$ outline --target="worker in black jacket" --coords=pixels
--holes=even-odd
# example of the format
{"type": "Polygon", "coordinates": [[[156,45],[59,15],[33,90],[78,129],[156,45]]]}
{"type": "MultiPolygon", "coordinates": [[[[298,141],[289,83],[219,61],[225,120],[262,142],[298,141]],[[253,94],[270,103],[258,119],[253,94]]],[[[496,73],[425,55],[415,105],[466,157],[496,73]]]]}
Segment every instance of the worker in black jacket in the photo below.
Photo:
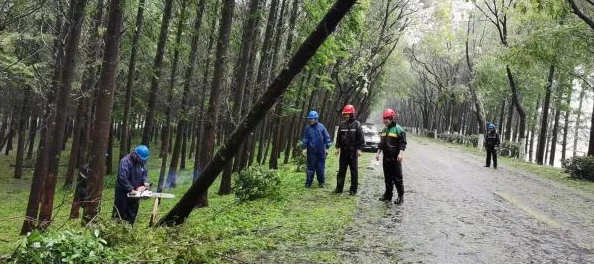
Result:
{"type": "Polygon", "coordinates": [[[361,149],[365,143],[363,134],[360,122],[355,119],[355,109],[353,105],[346,105],[343,109],[342,113],[345,120],[340,125],[338,131],[336,143],[337,152],[335,153],[340,155],[339,162],[339,169],[337,177],[337,185],[334,193],[343,193],[343,191],[347,165],[350,169],[351,179],[351,184],[349,190],[349,195],[354,195],[357,193],[358,183],[358,157],[361,156],[361,149]]]}
{"type": "Polygon", "coordinates": [[[497,151],[499,147],[500,143],[500,138],[498,133],[496,132],[494,124],[488,124],[488,130],[485,136],[484,146],[485,146],[487,154],[485,167],[490,167],[491,159],[492,157],[493,163],[493,168],[497,170],[497,151]]]}

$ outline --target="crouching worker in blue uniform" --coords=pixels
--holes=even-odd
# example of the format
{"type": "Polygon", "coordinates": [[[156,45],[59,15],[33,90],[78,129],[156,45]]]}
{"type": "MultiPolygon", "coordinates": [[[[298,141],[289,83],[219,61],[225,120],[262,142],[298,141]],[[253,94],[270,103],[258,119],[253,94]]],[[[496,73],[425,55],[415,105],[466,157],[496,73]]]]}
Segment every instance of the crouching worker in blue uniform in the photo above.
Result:
{"type": "Polygon", "coordinates": [[[303,154],[307,156],[307,168],[306,173],[307,175],[305,185],[306,189],[312,186],[314,174],[317,174],[317,179],[320,188],[324,188],[325,184],[325,164],[326,158],[331,142],[329,134],[324,125],[318,122],[319,114],[315,111],[310,111],[307,117],[308,121],[308,125],[305,127],[301,143],[302,143],[303,154]]]}
{"type": "Polygon", "coordinates": [[[146,163],[149,157],[149,150],[147,146],[143,145],[138,145],[135,150],[124,157],[120,162],[115,190],[115,197],[114,206],[112,214],[112,218],[115,218],[123,220],[131,224],[134,224],[138,211],[139,205],[139,199],[135,198],[128,198],[128,194],[134,195],[140,192],[147,190],[149,185],[148,180],[148,172],[146,167],[146,163]]]}

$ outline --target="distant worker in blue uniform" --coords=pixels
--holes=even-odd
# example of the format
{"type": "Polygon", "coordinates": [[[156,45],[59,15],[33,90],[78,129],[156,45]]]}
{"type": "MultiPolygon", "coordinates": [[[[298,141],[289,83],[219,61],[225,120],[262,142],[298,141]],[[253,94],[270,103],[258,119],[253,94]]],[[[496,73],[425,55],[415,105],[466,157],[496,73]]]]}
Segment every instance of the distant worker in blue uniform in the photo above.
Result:
{"type": "Polygon", "coordinates": [[[134,150],[134,151],[125,156],[120,162],[116,181],[114,206],[112,214],[112,218],[115,218],[123,220],[131,224],[134,224],[139,208],[139,199],[135,198],[129,198],[127,194],[135,195],[148,189],[149,185],[148,178],[148,171],[146,165],[150,153],[148,147],[144,145],[139,145],[134,150]]]}
{"type": "Polygon", "coordinates": [[[313,182],[314,174],[316,174],[318,183],[320,188],[325,188],[325,166],[326,158],[331,142],[329,134],[324,125],[318,122],[319,116],[317,112],[312,110],[308,113],[307,118],[308,125],[304,128],[303,136],[301,142],[301,146],[303,150],[303,154],[307,157],[307,163],[305,187],[310,188],[313,182]]]}

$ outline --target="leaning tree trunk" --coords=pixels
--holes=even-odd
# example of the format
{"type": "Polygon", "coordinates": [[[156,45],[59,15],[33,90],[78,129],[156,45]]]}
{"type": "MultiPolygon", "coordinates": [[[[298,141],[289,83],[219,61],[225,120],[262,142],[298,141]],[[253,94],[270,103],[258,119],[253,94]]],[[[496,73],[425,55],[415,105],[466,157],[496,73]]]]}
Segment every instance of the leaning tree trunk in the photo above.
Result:
{"type": "Polygon", "coordinates": [[[37,110],[33,110],[33,113],[31,117],[31,123],[29,127],[28,144],[28,148],[26,158],[26,160],[31,160],[33,157],[33,152],[35,140],[37,133],[38,123],[38,119],[37,110]]]}
{"type": "Polygon", "coordinates": [[[133,88],[136,70],[136,58],[138,51],[139,45],[138,45],[142,28],[143,23],[145,0],[140,0],[137,12],[136,20],[135,29],[132,42],[130,58],[126,86],[126,90],[124,110],[122,133],[120,144],[120,153],[119,158],[120,160],[129,152],[130,148],[129,142],[130,134],[130,114],[132,103],[132,88],[133,88]]]}
{"type": "MultiPolygon", "coordinates": [[[[207,119],[204,129],[204,140],[199,158],[200,160],[199,165],[202,166],[210,162],[213,157],[213,153],[215,145],[216,129],[218,123],[219,105],[220,93],[222,89],[223,81],[223,77],[226,73],[226,63],[228,50],[229,46],[230,34],[233,16],[235,4],[235,0],[224,0],[223,2],[221,18],[219,24],[219,34],[217,42],[217,48],[210,94],[209,99],[209,105],[206,114],[207,119]]],[[[204,192],[200,197],[195,205],[199,207],[203,207],[208,206],[208,201],[207,192],[204,192]]],[[[203,172],[199,170],[198,173],[198,181],[199,183],[203,172]]]]}
{"type": "Polygon", "coordinates": [[[518,113],[519,117],[519,127],[518,131],[519,133],[520,153],[519,158],[524,161],[525,154],[524,150],[525,142],[526,117],[525,111],[519,99],[518,94],[517,87],[510,68],[509,65],[506,65],[506,71],[511,90],[512,90],[512,101],[518,113]]]}
{"type": "Polygon", "coordinates": [[[161,24],[159,39],[157,45],[157,50],[154,61],[153,68],[153,74],[151,80],[151,86],[147,106],[147,112],[145,118],[145,125],[142,138],[142,144],[148,146],[150,145],[150,141],[152,136],[152,132],[154,127],[156,107],[157,95],[162,73],[162,66],[168,34],[169,24],[171,17],[173,2],[173,0],[166,0],[161,24]]]}
{"type": "Polygon", "coordinates": [[[207,189],[214,181],[225,165],[236,151],[246,135],[250,133],[264,116],[276,101],[286,90],[292,80],[305,66],[308,61],[331,33],[336,29],[337,25],[354,4],[357,0],[337,0],[323,19],[312,33],[308,37],[289,62],[287,67],[283,69],[274,81],[260,98],[257,105],[251,108],[247,116],[214,156],[213,160],[207,165],[201,176],[190,188],[166,216],[160,220],[159,225],[181,225],[189,215],[195,206],[198,199],[206,193],[207,189]]]}
{"type": "Polygon", "coordinates": [[[43,228],[50,224],[52,219],[53,207],[54,198],[59,166],[61,149],[65,134],[65,127],[68,114],[71,89],[76,67],[78,44],[82,26],[85,14],[86,0],[72,0],[70,8],[72,16],[70,17],[69,30],[65,43],[64,50],[64,62],[62,68],[62,75],[61,82],[59,86],[56,108],[56,114],[53,132],[52,141],[48,142],[49,152],[49,167],[44,186],[44,191],[42,195],[39,218],[41,228],[43,228]]]}
{"type": "Polygon", "coordinates": [[[94,125],[93,142],[90,160],[91,160],[90,167],[92,171],[88,181],[89,191],[89,201],[86,201],[85,205],[83,218],[85,222],[90,222],[99,214],[103,187],[103,179],[106,171],[105,160],[105,150],[107,147],[110,125],[117,66],[119,58],[119,49],[122,31],[123,14],[122,9],[124,2],[120,0],[110,0],[107,30],[104,37],[105,46],[99,83],[94,125]]]}

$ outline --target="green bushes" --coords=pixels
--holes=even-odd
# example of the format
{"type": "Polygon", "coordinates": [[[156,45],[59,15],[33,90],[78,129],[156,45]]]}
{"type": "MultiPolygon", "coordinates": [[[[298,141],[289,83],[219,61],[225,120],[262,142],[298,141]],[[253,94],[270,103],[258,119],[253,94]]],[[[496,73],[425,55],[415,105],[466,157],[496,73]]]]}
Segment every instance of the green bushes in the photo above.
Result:
{"type": "Polygon", "coordinates": [[[101,237],[98,228],[92,231],[88,230],[83,232],[65,231],[55,231],[43,233],[35,231],[31,233],[25,238],[13,257],[15,263],[111,263],[117,259],[122,260],[111,248],[107,247],[107,242],[101,237]]]}
{"type": "Polygon", "coordinates": [[[566,159],[562,161],[562,166],[565,172],[569,174],[572,178],[589,180],[590,181],[594,181],[594,156],[581,156],[579,157],[575,157],[566,159]]]}
{"type": "Polygon", "coordinates": [[[502,143],[501,144],[498,152],[500,156],[504,156],[509,157],[518,158],[520,153],[520,143],[508,141],[506,141],[502,143]]]}
{"type": "Polygon", "coordinates": [[[271,170],[261,166],[252,166],[234,175],[236,176],[234,189],[236,197],[239,202],[248,201],[266,197],[273,197],[278,195],[278,188],[281,182],[276,170],[271,170]]]}
{"type": "Polygon", "coordinates": [[[478,142],[479,136],[477,135],[467,135],[469,136],[459,134],[455,134],[443,133],[445,134],[440,134],[439,133],[438,138],[443,140],[449,143],[460,144],[462,144],[468,146],[472,145],[474,147],[478,146],[478,142]]]}

